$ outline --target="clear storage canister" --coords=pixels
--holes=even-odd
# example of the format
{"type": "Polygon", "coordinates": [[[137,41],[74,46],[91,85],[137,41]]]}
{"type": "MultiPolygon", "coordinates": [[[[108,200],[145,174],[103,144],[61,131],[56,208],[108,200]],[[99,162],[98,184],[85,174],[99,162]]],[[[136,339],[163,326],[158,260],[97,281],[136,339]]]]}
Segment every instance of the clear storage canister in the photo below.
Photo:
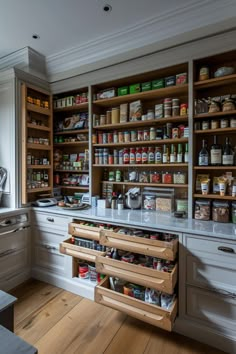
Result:
{"type": "Polygon", "coordinates": [[[227,223],[229,222],[229,203],[226,201],[213,201],[212,216],[212,220],[216,222],[227,223]]]}

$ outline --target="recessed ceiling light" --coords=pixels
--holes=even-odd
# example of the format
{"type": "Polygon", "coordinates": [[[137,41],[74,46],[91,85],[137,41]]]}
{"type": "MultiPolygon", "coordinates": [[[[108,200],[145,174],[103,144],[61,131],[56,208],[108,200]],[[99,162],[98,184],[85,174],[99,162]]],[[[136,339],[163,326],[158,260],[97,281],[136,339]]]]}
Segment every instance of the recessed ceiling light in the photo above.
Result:
{"type": "Polygon", "coordinates": [[[103,11],[107,13],[108,13],[112,11],[112,6],[108,4],[105,4],[103,7],[103,11]]]}
{"type": "Polygon", "coordinates": [[[40,36],[37,34],[33,34],[32,37],[34,39],[40,39],[40,36]]]}

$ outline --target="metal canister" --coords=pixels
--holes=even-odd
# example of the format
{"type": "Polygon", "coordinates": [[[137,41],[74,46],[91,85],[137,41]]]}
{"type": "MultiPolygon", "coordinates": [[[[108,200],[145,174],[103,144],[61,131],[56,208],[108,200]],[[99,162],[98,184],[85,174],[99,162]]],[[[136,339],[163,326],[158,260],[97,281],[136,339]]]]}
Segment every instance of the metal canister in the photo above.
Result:
{"type": "Polygon", "coordinates": [[[137,131],[133,130],[132,132],[131,130],[131,142],[133,142],[137,141],[137,131]]]}
{"type": "Polygon", "coordinates": [[[123,149],[120,149],[118,155],[118,164],[121,164],[119,165],[123,164],[123,149]]]}
{"type": "Polygon", "coordinates": [[[108,139],[107,134],[108,133],[103,133],[102,139],[102,143],[105,144],[107,143],[107,137],[108,139]]]}
{"type": "Polygon", "coordinates": [[[113,132],[109,132],[107,135],[108,144],[109,143],[113,143],[113,132]]]}
{"type": "Polygon", "coordinates": [[[149,141],[150,139],[150,132],[148,130],[144,130],[143,133],[143,140],[145,141],[149,141]]]}
{"type": "Polygon", "coordinates": [[[100,132],[98,134],[98,144],[102,144],[103,142],[103,134],[104,133],[100,132]]]}
{"type": "Polygon", "coordinates": [[[118,150],[116,149],[113,150],[114,160],[114,164],[118,164],[119,163],[118,156],[118,150]]]}
{"type": "Polygon", "coordinates": [[[156,138],[156,128],[154,127],[150,127],[150,140],[155,140],[156,138]]]}
{"type": "Polygon", "coordinates": [[[141,130],[139,130],[137,136],[137,140],[139,141],[143,141],[144,140],[143,137],[143,131],[141,130]]]}
{"type": "Polygon", "coordinates": [[[130,142],[130,132],[129,131],[125,131],[124,134],[124,142],[130,142]]]}
{"type": "Polygon", "coordinates": [[[119,143],[123,143],[124,141],[124,132],[122,131],[118,133],[118,141],[119,143]]]}

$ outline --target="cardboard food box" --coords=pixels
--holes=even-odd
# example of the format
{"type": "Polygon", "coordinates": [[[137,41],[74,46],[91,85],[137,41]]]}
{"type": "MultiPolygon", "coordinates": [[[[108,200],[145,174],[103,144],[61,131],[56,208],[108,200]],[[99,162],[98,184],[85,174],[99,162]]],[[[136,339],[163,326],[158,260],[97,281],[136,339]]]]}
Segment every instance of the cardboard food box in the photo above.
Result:
{"type": "Polygon", "coordinates": [[[120,123],[127,122],[128,120],[128,103],[123,103],[125,104],[120,104],[120,123]]]}
{"type": "Polygon", "coordinates": [[[159,79],[157,80],[153,80],[152,83],[152,88],[153,90],[156,89],[164,88],[165,86],[164,79],[159,79]]]}
{"type": "Polygon", "coordinates": [[[152,86],[151,82],[144,82],[146,83],[142,83],[141,86],[142,92],[151,90],[152,86]]]}
{"type": "Polygon", "coordinates": [[[119,87],[118,90],[118,96],[120,96],[127,95],[129,92],[129,87],[127,86],[122,86],[124,87],[119,87]]]}
{"type": "Polygon", "coordinates": [[[136,121],[141,120],[142,114],[142,104],[140,100],[136,100],[138,101],[131,102],[129,105],[129,112],[130,112],[129,116],[129,120],[132,121],[136,121]]]}
{"type": "Polygon", "coordinates": [[[140,83],[136,83],[138,84],[134,84],[129,86],[129,90],[130,94],[133,94],[141,92],[141,87],[140,83]]]}
{"type": "Polygon", "coordinates": [[[181,73],[176,75],[176,85],[186,84],[187,82],[187,72],[183,73],[181,73]]]}

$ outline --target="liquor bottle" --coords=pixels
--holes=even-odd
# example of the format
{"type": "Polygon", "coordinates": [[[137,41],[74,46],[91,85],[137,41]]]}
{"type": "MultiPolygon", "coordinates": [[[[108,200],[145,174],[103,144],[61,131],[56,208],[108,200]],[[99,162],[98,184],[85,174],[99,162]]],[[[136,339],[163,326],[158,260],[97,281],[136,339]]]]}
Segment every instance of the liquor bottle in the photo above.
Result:
{"type": "Polygon", "coordinates": [[[178,144],[177,157],[177,163],[182,163],[183,161],[183,157],[182,144],[178,144]]]}
{"type": "Polygon", "coordinates": [[[211,165],[216,166],[220,166],[222,163],[222,147],[221,145],[217,143],[217,137],[218,136],[214,135],[214,142],[211,147],[210,151],[211,165]]]}
{"type": "Polygon", "coordinates": [[[206,141],[204,140],[202,140],[202,147],[199,153],[198,160],[198,165],[201,166],[208,166],[209,162],[209,155],[206,145],[206,141]]]}
{"type": "Polygon", "coordinates": [[[230,143],[228,137],[226,137],[226,141],[224,147],[223,147],[222,164],[225,166],[232,166],[234,163],[234,153],[230,143]]]}
{"type": "Polygon", "coordinates": [[[176,163],[177,157],[176,150],[176,146],[173,144],[171,144],[170,160],[170,163],[176,163]]]}
{"type": "Polygon", "coordinates": [[[185,148],[184,159],[184,163],[188,163],[189,162],[188,149],[188,143],[185,143],[185,148]]]}

